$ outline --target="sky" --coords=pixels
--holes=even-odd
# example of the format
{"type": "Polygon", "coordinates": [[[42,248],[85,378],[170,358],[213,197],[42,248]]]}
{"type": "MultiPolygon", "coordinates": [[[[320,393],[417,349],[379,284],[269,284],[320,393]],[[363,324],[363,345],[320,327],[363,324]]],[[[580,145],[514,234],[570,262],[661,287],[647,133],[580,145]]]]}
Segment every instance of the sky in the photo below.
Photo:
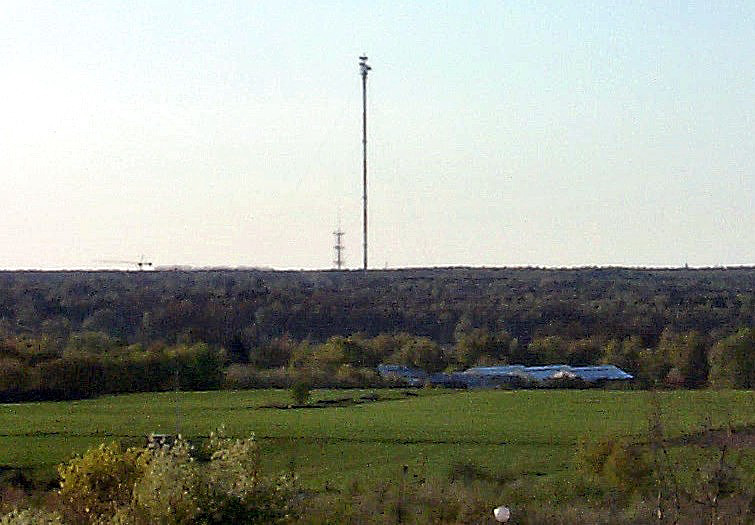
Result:
{"type": "Polygon", "coordinates": [[[755,2],[600,1],[592,2],[211,1],[68,1],[2,0],[0,7],[0,171],[0,269],[129,267],[105,261],[153,261],[155,265],[240,266],[313,269],[333,267],[333,230],[343,228],[346,266],[355,269],[362,263],[361,83],[357,57],[365,52],[373,69],[368,76],[369,261],[372,268],[419,266],[704,266],[755,265],[755,2]]]}

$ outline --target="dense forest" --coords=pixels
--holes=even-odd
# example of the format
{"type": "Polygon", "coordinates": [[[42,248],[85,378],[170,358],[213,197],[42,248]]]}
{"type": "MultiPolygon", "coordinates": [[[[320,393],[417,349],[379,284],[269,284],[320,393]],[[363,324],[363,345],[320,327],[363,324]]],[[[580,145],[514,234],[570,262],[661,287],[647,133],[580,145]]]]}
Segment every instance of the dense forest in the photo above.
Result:
{"type": "Polygon", "coordinates": [[[413,364],[431,370],[458,369],[481,363],[613,363],[635,374],[641,382],[690,387],[716,385],[752,388],[755,365],[755,267],[743,268],[680,269],[583,268],[579,269],[501,268],[456,268],[371,271],[297,271],[229,270],[114,272],[0,272],[0,391],[6,399],[34,397],[78,397],[103,392],[169,388],[177,374],[182,388],[275,385],[291,381],[293,370],[306,370],[312,382],[355,385],[376,382],[372,368],[379,361],[413,364]]]}

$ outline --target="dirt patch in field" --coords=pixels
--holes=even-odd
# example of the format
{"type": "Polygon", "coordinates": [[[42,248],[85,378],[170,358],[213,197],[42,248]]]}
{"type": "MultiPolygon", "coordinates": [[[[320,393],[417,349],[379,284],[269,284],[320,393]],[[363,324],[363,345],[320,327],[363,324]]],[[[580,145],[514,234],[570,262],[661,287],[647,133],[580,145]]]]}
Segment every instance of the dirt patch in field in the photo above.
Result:
{"type": "Polygon", "coordinates": [[[687,435],[672,439],[666,440],[665,443],[672,446],[696,445],[704,447],[722,447],[725,445],[734,448],[755,448],[755,425],[751,426],[730,429],[719,429],[699,432],[699,433],[687,435]]]}
{"type": "Polygon", "coordinates": [[[401,397],[397,396],[382,397],[377,394],[367,394],[357,397],[345,397],[319,400],[304,404],[281,404],[283,403],[246,407],[252,409],[276,409],[280,410],[299,409],[318,409],[334,407],[342,407],[360,405],[370,403],[388,401],[393,401],[408,397],[415,397],[419,395],[415,392],[409,391],[401,391],[401,397]]]}

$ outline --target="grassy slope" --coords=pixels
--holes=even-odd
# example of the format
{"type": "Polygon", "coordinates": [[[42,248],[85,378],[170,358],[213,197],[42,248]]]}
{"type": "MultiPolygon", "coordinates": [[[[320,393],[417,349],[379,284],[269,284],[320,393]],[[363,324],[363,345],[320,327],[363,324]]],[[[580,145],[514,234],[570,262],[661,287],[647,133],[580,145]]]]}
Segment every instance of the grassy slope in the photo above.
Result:
{"type": "MultiPolygon", "coordinates": [[[[288,402],[287,391],[264,391],[181,393],[178,398],[182,433],[190,437],[205,435],[222,424],[230,436],[245,436],[253,432],[263,441],[267,466],[275,472],[293,467],[309,485],[320,486],[326,481],[337,483],[355,477],[393,477],[403,463],[420,475],[443,474],[455,462],[470,461],[500,475],[551,475],[570,469],[575,443],[582,437],[630,436],[640,441],[646,432],[649,409],[648,392],[601,391],[483,391],[471,392],[421,391],[421,397],[404,398],[398,391],[380,391],[381,395],[399,399],[346,407],[283,410],[257,408],[264,404],[288,402]]],[[[136,443],[148,432],[174,432],[176,413],[174,392],[107,397],[77,402],[0,405],[0,465],[27,467],[48,467],[96,443],[113,439],[136,443]]],[[[674,391],[660,393],[668,433],[673,436],[696,432],[709,418],[714,426],[755,424],[755,392],[674,391]]],[[[362,391],[321,391],[314,398],[331,398],[362,394],[362,391]]]]}

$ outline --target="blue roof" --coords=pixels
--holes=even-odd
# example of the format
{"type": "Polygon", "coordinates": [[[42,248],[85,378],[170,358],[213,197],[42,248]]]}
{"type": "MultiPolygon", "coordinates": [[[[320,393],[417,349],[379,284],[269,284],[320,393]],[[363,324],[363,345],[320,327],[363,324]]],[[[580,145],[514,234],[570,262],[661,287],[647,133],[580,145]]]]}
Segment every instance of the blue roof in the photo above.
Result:
{"type": "Polygon", "coordinates": [[[464,373],[468,374],[483,375],[498,375],[515,373],[524,371],[526,367],[522,365],[506,365],[502,366],[498,366],[476,367],[468,369],[464,373]]]}
{"type": "Polygon", "coordinates": [[[606,365],[575,367],[563,364],[534,366],[527,367],[520,365],[512,365],[481,367],[470,368],[463,373],[467,374],[481,376],[520,375],[538,381],[542,381],[562,377],[576,377],[585,381],[616,380],[632,379],[634,377],[613,365],[606,365]]]}
{"type": "Polygon", "coordinates": [[[427,379],[433,384],[463,384],[469,386],[490,386],[515,381],[519,378],[539,382],[555,379],[566,378],[578,378],[587,382],[594,382],[608,380],[625,380],[630,379],[634,377],[613,365],[605,365],[574,367],[563,364],[527,367],[523,365],[511,365],[476,367],[464,371],[451,374],[434,374],[430,377],[424,370],[404,365],[393,365],[381,364],[377,368],[381,376],[389,376],[398,377],[413,385],[422,385],[427,379]]]}
{"type": "Polygon", "coordinates": [[[632,375],[627,373],[614,365],[601,365],[599,366],[571,367],[571,369],[577,376],[586,381],[609,380],[616,380],[633,379],[632,375]]]}
{"type": "Polygon", "coordinates": [[[527,367],[525,373],[536,380],[541,381],[554,378],[565,377],[573,377],[573,373],[571,369],[568,365],[553,365],[549,366],[527,367]]]}

